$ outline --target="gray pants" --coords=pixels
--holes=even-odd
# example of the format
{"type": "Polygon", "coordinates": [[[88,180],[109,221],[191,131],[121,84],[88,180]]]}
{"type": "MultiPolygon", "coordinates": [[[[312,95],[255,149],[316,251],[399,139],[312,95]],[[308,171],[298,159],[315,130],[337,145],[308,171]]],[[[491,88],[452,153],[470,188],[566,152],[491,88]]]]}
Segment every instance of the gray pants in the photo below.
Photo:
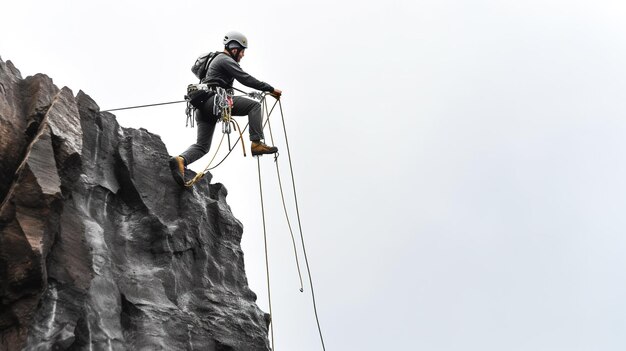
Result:
{"type": "MultiPolygon", "coordinates": [[[[195,116],[197,127],[197,142],[186,149],[181,155],[185,160],[185,165],[189,165],[207,154],[210,148],[216,124],[220,117],[213,114],[213,108],[214,102],[212,96],[206,103],[195,111],[195,116]]],[[[244,97],[236,96],[233,99],[232,116],[243,116],[248,115],[250,140],[257,141],[263,139],[262,114],[261,103],[244,97]]]]}

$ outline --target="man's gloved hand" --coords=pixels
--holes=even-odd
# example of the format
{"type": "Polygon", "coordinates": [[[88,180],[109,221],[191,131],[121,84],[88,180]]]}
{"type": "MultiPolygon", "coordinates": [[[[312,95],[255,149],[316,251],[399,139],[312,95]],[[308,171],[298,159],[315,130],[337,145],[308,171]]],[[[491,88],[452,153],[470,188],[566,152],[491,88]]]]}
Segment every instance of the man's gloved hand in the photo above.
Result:
{"type": "Polygon", "coordinates": [[[275,88],[270,94],[277,99],[279,99],[281,97],[282,93],[282,91],[278,89],[275,88]]]}

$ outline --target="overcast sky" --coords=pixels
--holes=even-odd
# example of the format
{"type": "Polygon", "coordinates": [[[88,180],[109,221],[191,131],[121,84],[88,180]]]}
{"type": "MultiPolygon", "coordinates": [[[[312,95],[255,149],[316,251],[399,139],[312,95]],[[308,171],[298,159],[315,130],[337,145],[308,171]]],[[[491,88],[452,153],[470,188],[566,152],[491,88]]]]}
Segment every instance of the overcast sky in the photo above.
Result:
{"type": "MultiPolygon", "coordinates": [[[[241,67],[256,77],[284,91],[283,104],[294,165],[304,231],[327,350],[626,350],[626,137],[626,2],[605,0],[557,1],[436,0],[370,1],[43,1],[21,0],[3,4],[0,25],[0,54],[3,60],[12,60],[24,77],[41,71],[52,77],[57,85],[87,92],[103,109],[181,100],[188,84],[196,81],[189,68],[199,53],[220,49],[222,36],[231,29],[246,33],[250,43],[241,67]]],[[[276,350],[321,350],[308,291],[301,295],[271,157],[261,158],[268,224],[276,350]]],[[[259,295],[259,306],[268,311],[256,161],[237,152],[214,172],[214,182],[223,182],[229,190],[228,203],[244,225],[243,247],[250,286],[259,295]]],[[[115,113],[123,126],[145,128],[161,136],[171,154],[181,153],[195,138],[196,129],[185,128],[184,108],[182,104],[115,113]]],[[[283,138],[276,139],[282,166],[288,166],[283,138]]],[[[201,170],[209,161],[207,156],[191,166],[201,170]]],[[[281,174],[288,181],[288,168],[281,174]]]]}

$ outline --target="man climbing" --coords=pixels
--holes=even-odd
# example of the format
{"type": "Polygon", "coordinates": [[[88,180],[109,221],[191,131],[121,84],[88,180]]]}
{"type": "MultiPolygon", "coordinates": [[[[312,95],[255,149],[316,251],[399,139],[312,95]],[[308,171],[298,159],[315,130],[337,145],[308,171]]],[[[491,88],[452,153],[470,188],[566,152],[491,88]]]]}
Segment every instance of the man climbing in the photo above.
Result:
{"type": "MultiPolygon", "coordinates": [[[[214,58],[207,69],[206,76],[202,79],[202,83],[216,84],[225,89],[231,88],[235,79],[240,83],[251,88],[272,94],[276,98],[281,97],[282,91],[264,82],[258,80],[241,69],[239,64],[248,46],[247,38],[241,33],[233,31],[226,34],[223,41],[225,50],[214,58]]],[[[214,92],[211,92],[211,96],[200,106],[196,108],[195,117],[197,124],[197,141],[178,156],[172,157],[169,162],[170,169],[176,182],[181,185],[185,185],[184,174],[185,167],[204,156],[209,151],[216,124],[220,117],[214,113],[214,92]]],[[[262,111],[260,102],[239,96],[233,96],[232,116],[243,116],[248,115],[252,155],[272,154],[278,151],[276,147],[266,145],[263,141],[262,111]]]]}

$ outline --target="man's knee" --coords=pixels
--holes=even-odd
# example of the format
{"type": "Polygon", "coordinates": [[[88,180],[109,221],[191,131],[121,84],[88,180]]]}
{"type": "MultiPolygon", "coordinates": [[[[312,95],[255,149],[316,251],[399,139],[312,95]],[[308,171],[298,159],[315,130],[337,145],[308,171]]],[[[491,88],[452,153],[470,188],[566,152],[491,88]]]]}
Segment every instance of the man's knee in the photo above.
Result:
{"type": "Polygon", "coordinates": [[[255,101],[254,102],[251,109],[249,113],[249,115],[261,115],[262,110],[262,106],[259,102],[255,101]]]}

